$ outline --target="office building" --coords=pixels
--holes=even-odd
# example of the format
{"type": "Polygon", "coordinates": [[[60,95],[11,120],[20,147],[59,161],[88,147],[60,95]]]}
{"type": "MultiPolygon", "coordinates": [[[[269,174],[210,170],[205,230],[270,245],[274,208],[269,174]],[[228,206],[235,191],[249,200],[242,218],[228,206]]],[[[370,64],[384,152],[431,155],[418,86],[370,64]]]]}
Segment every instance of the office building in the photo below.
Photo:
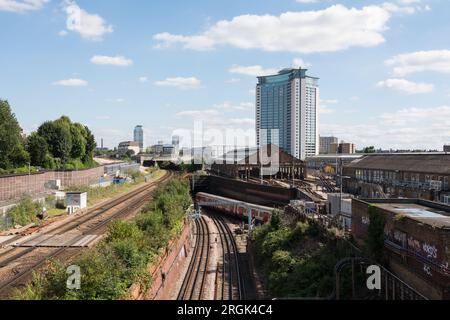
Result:
{"type": "Polygon", "coordinates": [[[329,154],[330,152],[330,148],[331,144],[336,143],[338,143],[338,138],[336,137],[331,136],[329,137],[322,137],[321,135],[320,140],[320,154],[329,154]]]}
{"type": "Polygon", "coordinates": [[[135,127],[134,132],[134,141],[138,143],[139,144],[140,152],[144,152],[144,135],[143,126],[141,125],[139,125],[135,127]]]}
{"type": "Polygon", "coordinates": [[[283,69],[277,75],[264,76],[258,77],[258,83],[256,89],[256,129],[257,145],[261,146],[269,144],[275,144],[288,153],[297,158],[303,160],[307,157],[319,154],[319,140],[318,115],[319,95],[318,78],[312,77],[306,75],[307,69],[299,69],[283,69]]]}
{"type": "Polygon", "coordinates": [[[355,154],[356,152],[356,148],[355,144],[351,143],[348,143],[343,142],[339,143],[331,143],[329,153],[332,154],[355,154]]]}

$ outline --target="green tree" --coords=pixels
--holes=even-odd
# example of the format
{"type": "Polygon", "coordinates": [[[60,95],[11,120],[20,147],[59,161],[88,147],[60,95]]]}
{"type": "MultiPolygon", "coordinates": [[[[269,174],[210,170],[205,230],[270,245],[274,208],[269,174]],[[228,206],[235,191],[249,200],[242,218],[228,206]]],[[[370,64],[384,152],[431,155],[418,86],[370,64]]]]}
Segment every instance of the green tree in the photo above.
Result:
{"type": "Polygon", "coordinates": [[[71,134],[72,138],[72,142],[71,157],[76,159],[80,159],[84,157],[86,153],[86,136],[85,127],[78,123],[73,123],[70,127],[71,134]]]}
{"type": "Polygon", "coordinates": [[[31,163],[34,166],[46,167],[48,160],[49,154],[47,141],[41,136],[38,133],[34,132],[27,138],[27,149],[30,155],[31,163]]]}
{"type": "Polygon", "coordinates": [[[86,125],[84,128],[84,135],[86,143],[85,152],[85,154],[82,160],[85,164],[89,164],[91,162],[93,158],[94,152],[97,146],[94,136],[90,130],[86,125]]]}
{"type": "Polygon", "coordinates": [[[70,123],[67,117],[63,117],[58,120],[54,121],[48,121],[42,124],[38,129],[38,134],[44,138],[48,144],[49,150],[53,157],[61,159],[62,164],[66,164],[70,158],[72,149],[72,137],[70,129],[70,123]]]}
{"type": "Polygon", "coordinates": [[[22,131],[16,118],[12,112],[9,103],[6,101],[0,100],[0,168],[5,169],[9,169],[25,165],[29,161],[29,156],[24,147],[24,142],[22,136],[22,131]]]}
{"type": "Polygon", "coordinates": [[[363,149],[363,153],[368,153],[366,154],[372,153],[376,153],[375,147],[373,146],[369,146],[371,147],[366,147],[363,149]]]}

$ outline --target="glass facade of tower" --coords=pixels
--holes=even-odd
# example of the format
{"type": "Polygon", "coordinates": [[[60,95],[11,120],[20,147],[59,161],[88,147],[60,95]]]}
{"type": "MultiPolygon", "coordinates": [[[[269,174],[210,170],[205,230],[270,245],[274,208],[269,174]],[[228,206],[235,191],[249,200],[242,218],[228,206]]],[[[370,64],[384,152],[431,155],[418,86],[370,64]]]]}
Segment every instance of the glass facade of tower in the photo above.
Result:
{"type": "Polygon", "coordinates": [[[145,151],[144,150],[144,134],[143,127],[139,125],[140,126],[136,126],[134,130],[134,141],[139,143],[139,147],[141,152],[145,151]]]}
{"type": "Polygon", "coordinates": [[[285,151],[298,158],[304,159],[305,157],[318,154],[319,143],[318,140],[318,108],[319,96],[318,79],[306,75],[306,69],[285,69],[280,71],[277,75],[258,77],[258,83],[256,91],[256,127],[257,145],[264,145],[270,143],[278,144],[285,151]]]}

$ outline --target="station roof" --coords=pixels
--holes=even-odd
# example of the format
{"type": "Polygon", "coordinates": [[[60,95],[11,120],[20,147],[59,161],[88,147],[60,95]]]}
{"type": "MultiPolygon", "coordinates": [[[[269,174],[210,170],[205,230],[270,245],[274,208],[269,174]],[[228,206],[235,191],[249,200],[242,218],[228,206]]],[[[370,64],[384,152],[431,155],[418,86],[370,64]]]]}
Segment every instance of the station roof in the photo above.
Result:
{"type": "Polygon", "coordinates": [[[409,153],[405,154],[381,154],[367,155],[363,158],[357,159],[345,166],[348,168],[393,171],[402,171],[433,174],[444,175],[450,175],[450,154],[442,153],[409,153]]]}
{"type": "Polygon", "coordinates": [[[278,157],[274,158],[279,164],[303,164],[303,161],[294,157],[280,148],[276,145],[272,144],[273,145],[266,145],[259,148],[255,148],[239,149],[228,152],[221,156],[214,159],[214,162],[219,163],[224,161],[224,159],[228,163],[233,164],[235,160],[238,165],[252,164],[256,165],[260,165],[260,159],[262,153],[263,163],[268,162],[267,165],[270,165],[270,160],[265,161],[265,158],[268,157],[275,156],[278,152],[278,157]]]}

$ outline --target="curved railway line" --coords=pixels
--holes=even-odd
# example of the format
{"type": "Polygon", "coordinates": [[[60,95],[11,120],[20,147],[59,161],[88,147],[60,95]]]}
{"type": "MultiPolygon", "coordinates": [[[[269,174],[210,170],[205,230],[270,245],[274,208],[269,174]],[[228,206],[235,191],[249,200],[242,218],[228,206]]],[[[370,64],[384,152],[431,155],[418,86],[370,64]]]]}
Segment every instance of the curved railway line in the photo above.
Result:
{"type": "Polygon", "coordinates": [[[205,288],[210,250],[210,234],[208,225],[203,217],[198,220],[195,220],[196,228],[196,240],[194,249],[187,273],[178,295],[177,300],[202,300],[203,292],[205,288]]]}
{"type": "Polygon", "coordinates": [[[233,233],[228,225],[220,215],[213,215],[212,218],[215,225],[219,233],[222,249],[222,256],[223,262],[220,274],[218,277],[221,280],[217,282],[216,293],[216,299],[221,300],[246,300],[246,292],[240,266],[239,252],[233,233]]]}
{"type": "MultiPolygon", "coordinates": [[[[97,208],[91,210],[84,214],[79,216],[65,224],[52,228],[27,239],[27,241],[37,238],[43,234],[52,234],[45,241],[71,231],[82,232],[68,243],[60,247],[46,248],[38,247],[39,243],[28,248],[11,248],[0,254],[0,270],[19,260],[31,259],[31,263],[20,270],[13,270],[14,275],[8,278],[4,281],[0,282],[0,298],[8,297],[11,289],[22,286],[30,277],[34,271],[43,265],[48,259],[57,258],[69,259],[77,255],[83,248],[71,248],[72,245],[76,243],[87,234],[101,234],[105,231],[107,226],[111,221],[125,217],[136,211],[152,198],[152,189],[158,185],[166,182],[173,176],[173,172],[167,172],[164,176],[157,181],[148,184],[110,201],[110,202],[97,208]],[[30,257],[34,253],[38,253],[37,257],[30,257]],[[113,211],[116,207],[122,205],[120,209],[113,211]]],[[[9,244],[11,244],[18,240],[20,236],[10,239],[9,244]]]]}
{"type": "Polygon", "coordinates": [[[214,298],[217,300],[242,300],[246,299],[246,291],[240,263],[238,246],[230,228],[223,218],[218,215],[214,214],[209,216],[217,230],[220,239],[222,264],[218,264],[215,283],[207,283],[208,269],[208,263],[210,262],[211,238],[210,229],[205,217],[195,220],[196,232],[196,238],[193,253],[185,276],[177,298],[179,300],[200,300],[204,298],[204,293],[207,289],[206,286],[214,285],[214,298]]]}

